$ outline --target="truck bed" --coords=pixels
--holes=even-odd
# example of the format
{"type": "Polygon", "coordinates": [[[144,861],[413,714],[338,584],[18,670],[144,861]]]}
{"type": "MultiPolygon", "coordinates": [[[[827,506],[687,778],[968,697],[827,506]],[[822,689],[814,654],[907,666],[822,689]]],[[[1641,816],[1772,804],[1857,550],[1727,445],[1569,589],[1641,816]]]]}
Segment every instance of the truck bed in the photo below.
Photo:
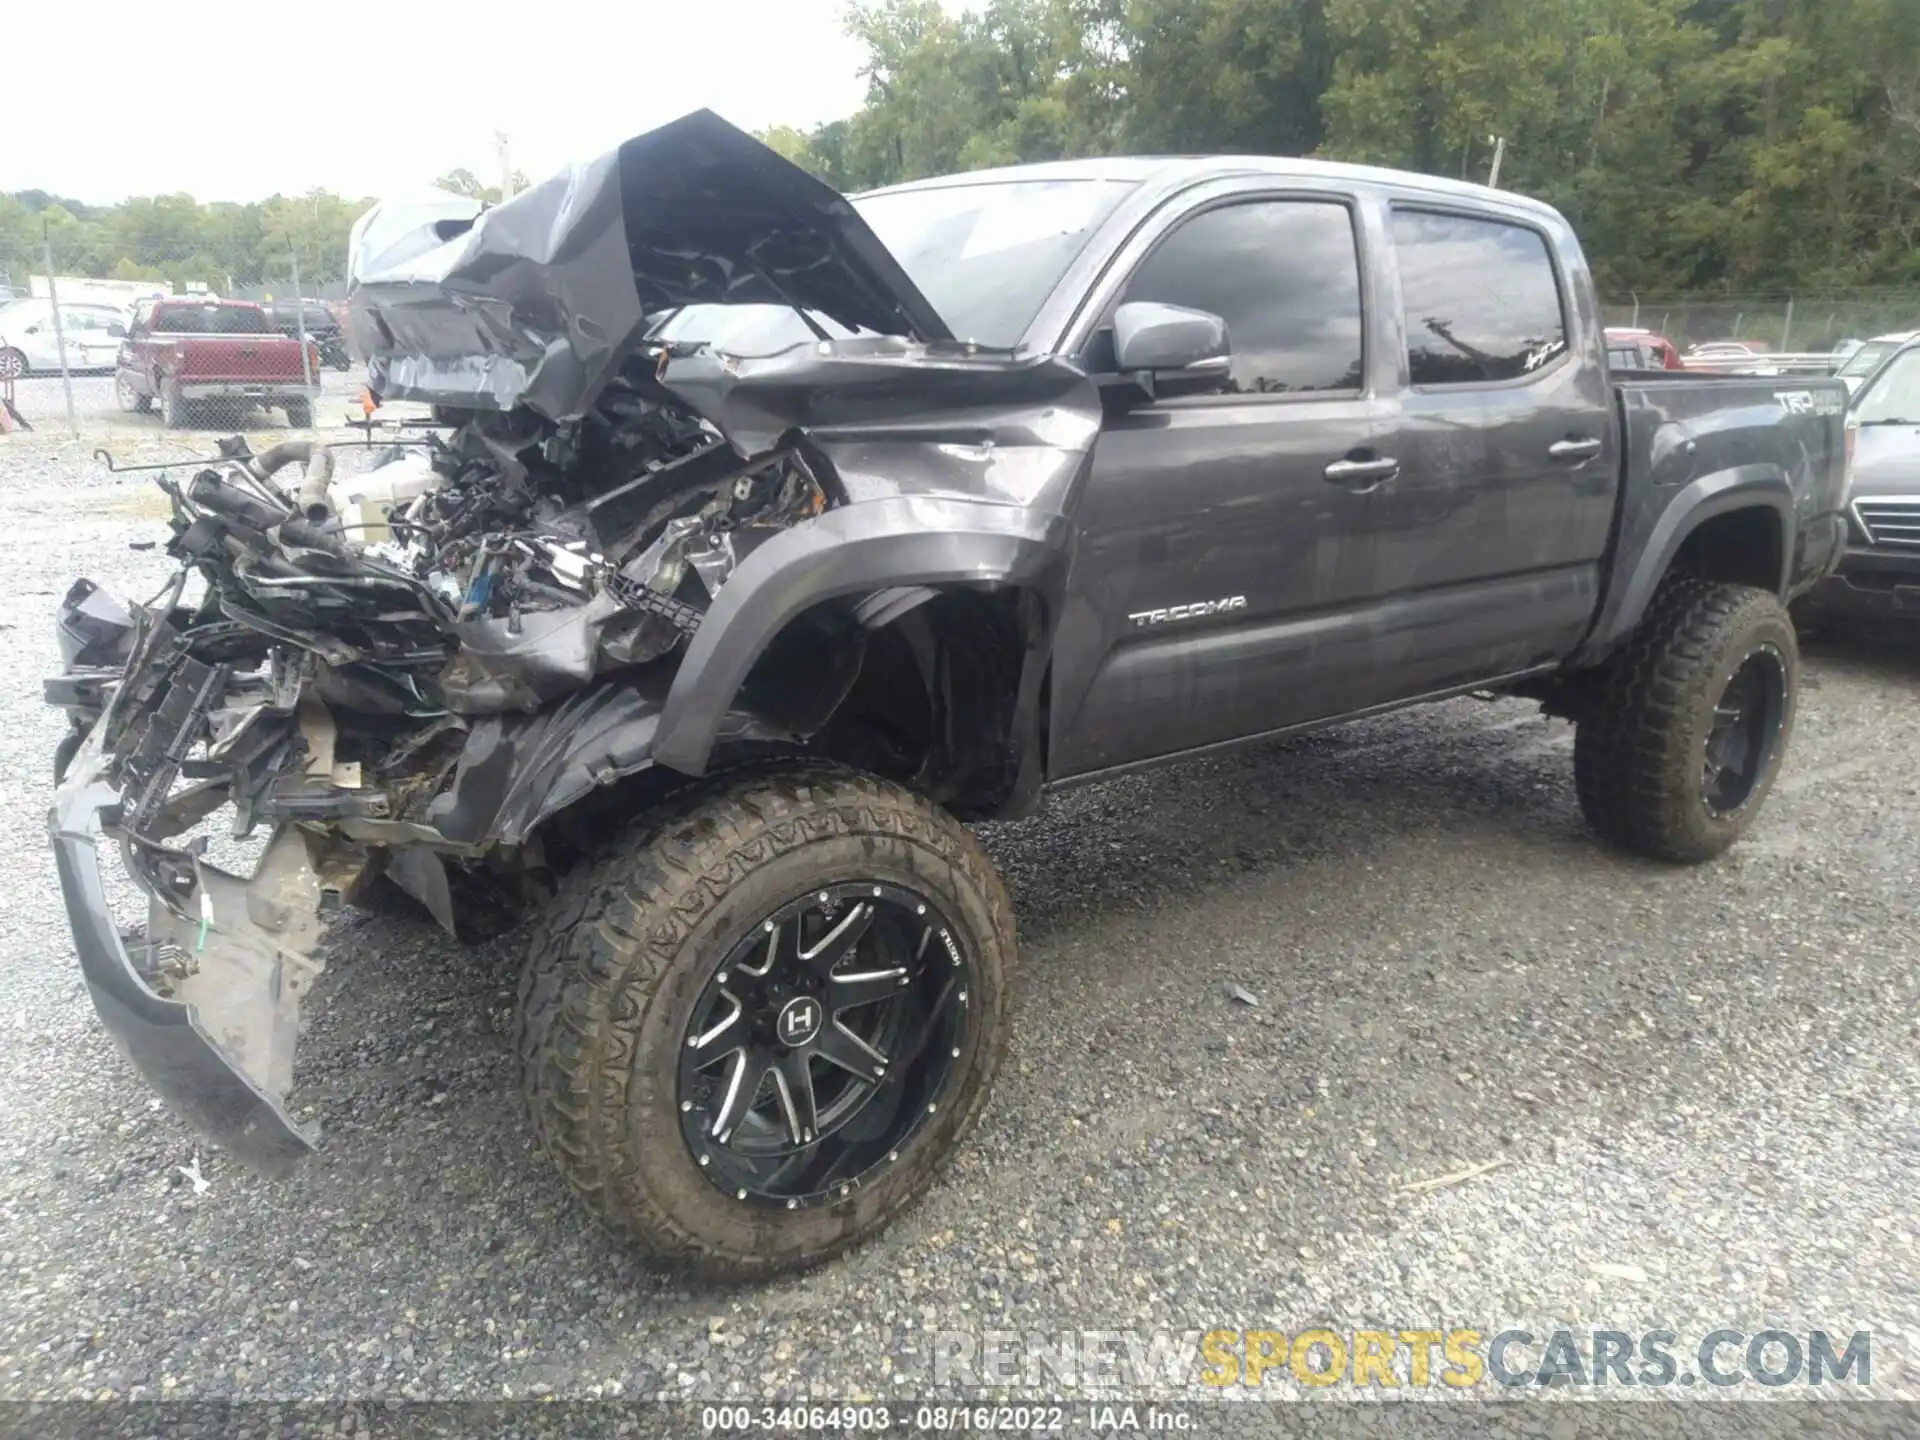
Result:
{"type": "Polygon", "coordinates": [[[1786,589],[1800,590],[1825,574],[1844,539],[1846,388],[1833,377],[1757,377],[1682,371],[1616,372],[1611,376],[1621,420],[1623,495],[1612,550],[1615,557],[1593,634],[1602,646],[1619,637],[1621,619],[1637,615],[1659,573],[1658,560],[1671,549],[1665,531],[1711,512],[1719,494],[1770,486],[1786,524],[1783,532],[1797,537],[1791,555],[1752,558],[1756,571],[1784,566],[1786,589]],[[1707,507],[1674,503],[1684,497],[1707,507]]]}

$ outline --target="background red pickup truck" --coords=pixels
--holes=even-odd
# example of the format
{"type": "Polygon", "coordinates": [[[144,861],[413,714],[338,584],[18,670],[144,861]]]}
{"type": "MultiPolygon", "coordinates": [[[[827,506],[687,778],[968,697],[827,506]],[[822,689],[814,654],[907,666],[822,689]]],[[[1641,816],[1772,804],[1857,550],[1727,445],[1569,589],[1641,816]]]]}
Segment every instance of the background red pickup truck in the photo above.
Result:
{"type": "Polygon", "coordinates": [[[300,339],[276,333],[261,306],[243,301],[204,299],[166,299],[143,302],[135,311],[127,339],[120,349],[115,375],[116,396],[123,410],[145,412],[159,399],[165,426],[176,429],[192,423],[199,410],[218,406],[233,411],[251,404],[284,409],[289,425],[302,429],[312,425],[312,403],[319,395],[320,358],[311,339],[303,350],[300,339]]]}

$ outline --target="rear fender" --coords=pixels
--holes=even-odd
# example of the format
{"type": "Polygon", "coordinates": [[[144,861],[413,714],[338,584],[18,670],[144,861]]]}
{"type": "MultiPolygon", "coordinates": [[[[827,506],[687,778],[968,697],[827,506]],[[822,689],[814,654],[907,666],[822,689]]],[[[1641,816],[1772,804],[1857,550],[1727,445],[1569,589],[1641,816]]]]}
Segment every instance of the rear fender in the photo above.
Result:
{"type": "Polygon", "coordinates": [[[1689,536],[1714,517],[1760,507],[1774,514],[1780,523],[1782,564],[1775,591],[1784,597],[1788,590],[1795,536],[1795,503],[1793,489],[1783,469],[1772,465],[1738,466],[1697,478],[1669,493],[1663,508],[1637,555],[1620,555],[1593,629],[1576,662],[1585,666],[1600,662],[1637,625],[1689,536]]]}

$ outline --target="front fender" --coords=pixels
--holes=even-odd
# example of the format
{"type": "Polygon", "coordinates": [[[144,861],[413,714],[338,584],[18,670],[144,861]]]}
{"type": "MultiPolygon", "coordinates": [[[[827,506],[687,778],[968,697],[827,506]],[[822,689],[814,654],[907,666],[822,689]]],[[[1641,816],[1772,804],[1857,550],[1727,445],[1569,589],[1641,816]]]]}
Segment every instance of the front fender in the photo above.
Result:
{"type": "Polygon", "coordinates": [[[1775,513],[1781,526],[1782,566],[1775,590],[1784,597],[1788,589],[1795,539],[1795,495],[1788,477],[1777,465],[1736,466],[1697,478],[1671,492],[1637,554],[1620,554],[1592,631],[1579,658],[1582,664],[1598,663],[1637,624],[1687,538],[1704,523],[1720,515],[1761,506],[1775,513]]]}
{"type": "Polygon", "coordinates": [[[847,505],[779,534],[754,551],[729,577],[690,643],[667,696],[654,738],[653,760],[687,775],[703,775],[727,714],[754,663],[790,620],[821,601],[892,587],[967,584],[1032,586],[1056,598],[1063,586],[1073,538],[1070,522],[1064,516],[1022,507],[947,497],[903,496],[847,505]]]}
{"type": "MultiPolygon", "coordinates": [[[[427,819],[444,839],[466,846],[525,843],[540,826],[599,787],[657,764],[656,743],[664,701],[664,688],[649,676],[596,685],[538,713],[487,716],[474,724],[465,741],[451,785],[429,807],[427,819]]],[[[797,738],[771,719],[748,711],[728,709],[714,721],[714,742],[745,746],[794,742],[797,738]]]]}

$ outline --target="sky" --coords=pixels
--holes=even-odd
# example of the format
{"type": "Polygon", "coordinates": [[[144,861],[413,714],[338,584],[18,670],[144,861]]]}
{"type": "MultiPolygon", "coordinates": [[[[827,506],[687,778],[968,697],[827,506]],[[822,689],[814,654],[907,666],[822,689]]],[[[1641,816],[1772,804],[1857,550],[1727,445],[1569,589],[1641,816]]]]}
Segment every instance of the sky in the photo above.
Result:
{"type": "Polygon", "coordinates": [[[0,192],[36,188],[92,203],[111,203],[132,194],[187,192],[204,200],[251,200],[323,187],[353,198],[412,192],[457,166],[497,182],[496,130],[507,132],[512,166],[534,179],[702,106],[749,130],[786,122],[802,128],[850,114],[864,97],[863,49],[843,33],[844,0],[389,0],[385,5],[321,5],[274,0],[167,0],[135,6],[126,0],[79,0],[74,4],[10,4],[0,39],[0,87],[9,123],[0,130],[0,192]],[[82,69],[52,59],[100,60],[82,69]]]}

